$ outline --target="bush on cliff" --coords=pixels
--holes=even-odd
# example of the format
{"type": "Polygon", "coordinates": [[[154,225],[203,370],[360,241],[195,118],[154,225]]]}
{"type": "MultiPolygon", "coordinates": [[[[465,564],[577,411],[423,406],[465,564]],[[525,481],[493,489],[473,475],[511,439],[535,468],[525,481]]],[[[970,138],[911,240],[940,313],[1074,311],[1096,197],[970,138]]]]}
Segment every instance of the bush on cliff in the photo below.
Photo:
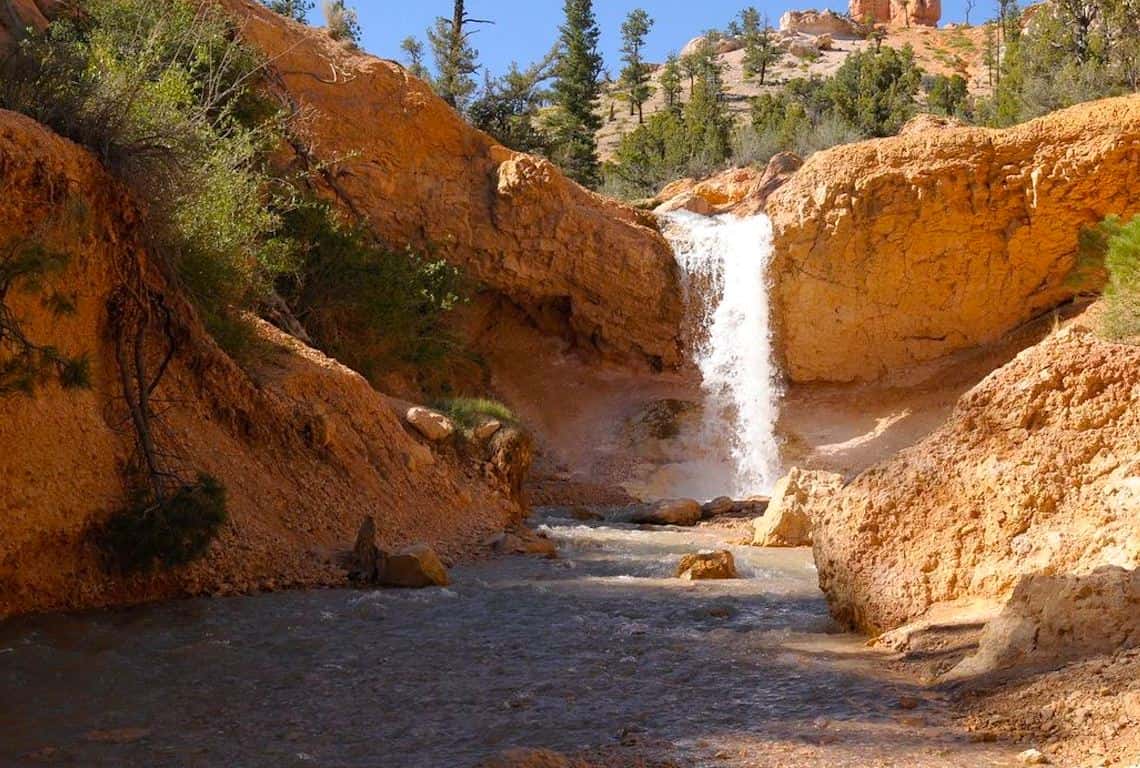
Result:
{"type": "Polygon", "coordinates": [[[445,261],[426,257],[410,249],[392,249],[377,241],[365,227],[339,219],[327,204],[306,199],[284,213],[282,234],[302,257],[299,271],[277,282],[293,309],[321,347],[341,361],[370,378],[398,362],[425,365],[435,364],[455,349],[456,343],[444,326],[445,315],[467,300],[467,284],[459,270],[445,261]],[[346,328],[354,329],[350,336],[343,333],[346,328]]]}
{"type": "Polygon", "coordinates": [[[1082,233],[1080,260],[1072,278],[1079,288],[1103,288],[1105,310],[1100,321],[1102,335],[1115,340],[1140,341],[1140,215],[1123,224],[1117,216],[1110,216],[1101,224],[1082,233]]]}
{"type": "Polygon", "coordinates": [[[256,55],[235,41],[231,24],[217,9],[184,0],[156,4],[145,0],[89,0],[81,16],[65,17],[51,24],[43,34],[29,38],[0,62],[0,108],[22,112],[92,150],[109,170],[133,190],[148,218],[142,231],[172,278],[182,285],[198,307],[208,327],[224,340],[240,320],[238,310],[252,305],[281,272],[295,267],[273,236],[280,220],[267,202],[273,187],[265,165],[266,153],[279,142],[284,121],[254,87],[262,67],[256,55]]]}
{"type": "Polygon", "coordinates": [[[149,572],[158,567],[169,568],[190,563],[205,553],[227,518],[225,489],[215,478],[201,474],[195,483],[186,484],[162,495],[160,501],[150,494],[140,494],[125,508],[115,513],[96,534],[96,540],[110,570],[124,574],[149,572]]]}

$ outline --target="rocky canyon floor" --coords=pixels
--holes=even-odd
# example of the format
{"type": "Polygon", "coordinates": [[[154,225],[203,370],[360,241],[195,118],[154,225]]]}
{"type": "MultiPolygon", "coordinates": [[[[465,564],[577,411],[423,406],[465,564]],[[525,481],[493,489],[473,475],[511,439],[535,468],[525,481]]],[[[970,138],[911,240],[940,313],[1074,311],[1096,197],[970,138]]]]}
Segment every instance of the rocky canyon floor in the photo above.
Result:
{"type": "Polygon", "coordinates": [[[455,568],[451,588],[422,591],[313,591],[178,602],[124,610],[16,619],[0,627],[0,765],[165,766],[470,766],[517,747],[593,756],[607,765],[742,766],[1016,766],[1019,746],[974,741],[953,719],[949,702],[855,636],[839,633],[830,621],[808,550],[769,550],[733,545],[740,532],[727,525],[652,529],[571,519],[567,510],[545,509],[534,519],[562,548],[559,559],[498,558],[455,568]],[[678,559],[689,551],[729,546],[742,579],[692,583],[672,578],[678,559]]]}

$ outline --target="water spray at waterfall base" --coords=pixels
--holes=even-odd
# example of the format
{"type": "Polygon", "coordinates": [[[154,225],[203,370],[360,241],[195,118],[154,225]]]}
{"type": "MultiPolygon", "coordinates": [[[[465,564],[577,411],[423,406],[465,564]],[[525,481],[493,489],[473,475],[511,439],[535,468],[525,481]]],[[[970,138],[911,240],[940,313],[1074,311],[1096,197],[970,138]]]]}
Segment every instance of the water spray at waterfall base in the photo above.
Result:
{"type": "Polygon", "coordinates": [[[781,472],[779,446],[775,430],[779,412],[780,382],[773,355],[767,273],[772,251],[772,228],[766,215],[741,218],[730,215],[711,218],[686,212],[670,213],[669,237],[684,275],[691,325],[693,358],[701,374],[704,397],[703,436],[708,446],[722,449],[731,465],[733,487],[723,489],[740,498],[769,491],[781,472]]]}

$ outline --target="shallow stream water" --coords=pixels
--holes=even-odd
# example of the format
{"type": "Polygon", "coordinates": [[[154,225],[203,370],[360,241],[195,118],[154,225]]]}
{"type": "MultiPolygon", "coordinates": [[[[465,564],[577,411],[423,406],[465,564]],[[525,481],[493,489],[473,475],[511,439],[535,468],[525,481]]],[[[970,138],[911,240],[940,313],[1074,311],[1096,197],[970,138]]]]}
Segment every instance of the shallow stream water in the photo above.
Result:
{"type": "Polygon", "coordinates": [[[316,591],[185,601],[116,611],[27,618],[0,624],[0,765],[108,766],[399,766],[407,768],[462,768],[510,747],[664,749],[678,765],[997,766],[1008,751],[970,744],[943,724],[942,703],[878,672],[856,638],[838,634],[828,620],[808,551],[732,547],[743,580],[693,583],[670,578],[682,553],[722,546],[724,531],[582,524],[548,510],[538,521],[563,547],[560,560],[497,559],[454,569],[452,588],[420,591],[316,591]],[[925,699],[916,711],[901,713],[896,703],[909,694],[925,699]]]}

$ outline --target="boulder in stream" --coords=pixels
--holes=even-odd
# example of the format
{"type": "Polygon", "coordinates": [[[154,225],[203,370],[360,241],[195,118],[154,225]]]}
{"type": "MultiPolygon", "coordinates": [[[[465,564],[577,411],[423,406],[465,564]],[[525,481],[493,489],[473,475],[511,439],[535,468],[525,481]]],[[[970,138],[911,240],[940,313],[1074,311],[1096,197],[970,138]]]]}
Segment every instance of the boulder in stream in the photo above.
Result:
{"type": "Polygon", "coordinates": [[[812,542],[812,530],[811,509],[813,505],[837,494],[843,485],[843,476],[830,472],[805,470],[794,468],[776,484],[766,514],[754,521],[753,546],[786,547],[810,546],[812,542]]]}
{"type": "Polygon", "coordinates": [[[677,577],[682,579],[691,580],[734,579],[738,577],[732,553],[726,550],[712,552],[703,552],[685,555],[678,566],[677,577]]]}
{"type": "Polygon", "coordinates": [[[692,499],[674,499],[656,502],[636,509],[631,517],[631,522],[638,524],[659,525],[692,526],[699,522],[702,518],[702,508],[700,503],[692,499]]]}
{"type": "Polygon", "coordinates": [[[425,545],[416,545],[386,557],[379,581],[381,586],[408,588],[421,588],[435,586],[447,586],[450,582],[447,570],[438,556],[431,548],[425,545]]]}
{"type": "Polygon", "coordinates": [[[375,522],[373,516],[366,516],[359,530],[352,552],[350,568],[350,579],[356,582],[367,584],[375,584],[379,582],[380,575],[383,570],[386,553],[379,547],[375,522]]]}

